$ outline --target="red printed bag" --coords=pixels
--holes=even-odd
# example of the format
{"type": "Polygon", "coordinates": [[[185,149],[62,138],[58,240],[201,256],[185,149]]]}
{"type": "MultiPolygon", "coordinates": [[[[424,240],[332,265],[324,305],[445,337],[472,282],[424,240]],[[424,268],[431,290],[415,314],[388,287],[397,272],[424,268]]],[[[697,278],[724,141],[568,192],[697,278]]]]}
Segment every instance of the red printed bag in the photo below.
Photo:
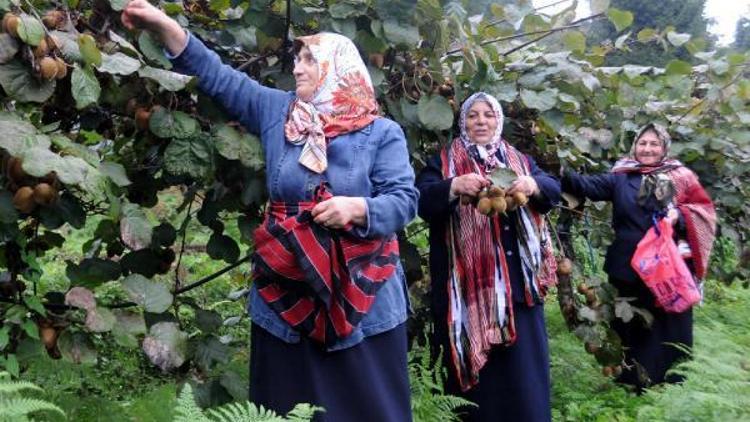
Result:
{"type": "Polygon", "coordinates": [[[631,266],[649,288],[656,298],[657,305],[669,312],[678,313],[685,311],[701,300],[701,295],[691,273],[679,252],[673,239],[673,227],[666,219],[661,219],[650,228],[638,244],[635,252],[631,260],[631,266]]]}

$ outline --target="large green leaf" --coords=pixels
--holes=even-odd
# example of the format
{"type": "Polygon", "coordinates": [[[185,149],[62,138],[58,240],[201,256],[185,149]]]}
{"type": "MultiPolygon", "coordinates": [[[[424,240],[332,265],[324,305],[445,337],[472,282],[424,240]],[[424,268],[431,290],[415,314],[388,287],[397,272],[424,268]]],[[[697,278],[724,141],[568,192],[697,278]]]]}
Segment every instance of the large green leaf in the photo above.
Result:
{"type": "Polygon", "coordinates": [[[165,150],[164,155],[164,164],[167,171],[174,175],[186,175],[198,178],[205,178],[213,171],[213,145],[209,136],[201,133],[187,138],[174,139],[165,150]]]}
{"type": "Polygon", "coordinates": [[[219,339],[214,336],[209,336],[197,341],[195,348],[195,359],[197,364],[206,371],[209,371],[217,364],[227,363],[231,355],[232,349],[228,346],[220,342],[219,339]]]}
{"type": "Polygon", "coordinates": [[[264,166],[264,160],[262,148],[259,139],[252,135],[240,132],[228,125],[222,124],[215,129],[215,145],[218,153],[224,157],[231,160],[238,160],[244,165],[255,170],[261,170],[264,166]]]}
{"type": "Polygon", "coordinates": [[[0,190],[0,223],[9,224],[16,223],[19,215],[12,202],[13,198],[13,194],[5,189],[0,190]]]}
{"type": "Polygon", "coordinates": [[[20,46],[18,42],[15,38],[5,32],[0,35],[0,64],[6,63],[12,59],[18,51],[20,46]]]}
{"type": "Polygon", "coordinates": [[[142,348],[153,364],[165,371],[181,366],[185,362],[187,351],[187,334],[179,330],[179,327],[174,322],[159,322],[150,328],[148,336],[144,339],[142,348]]]}
{"type": "Polygon", "coordinates": [[[73,332],[70,330],[65,330],[61,335],[58,342],[58,346],[64,359],[77,364],[81,364],[92,365],[97,363],[97,355],[95,347],[89,335],[82,332],[73,332]]]}
{"type": "Polygon", "coordinates": [[[138,71],[139,77],[148,78],[156,81],[160,86],[169,91],[177,91],[181,90],[193,79],[192,77],[169,71],[148,66],[144,66],[138,71]]]}
{"type": "Polygon", "coordinates": [[[687,33],[678,33],[673,31],[667,32],[667,39],[673,46],[677,47],[681,46],[690,40],[691,35],[687,33]]]}
{"type": "Polygon", "coordinates": [[[92,291],[84,287],[72,287],[65,295],[65,304],[85,310],[90,310],[96,308],[96,301],[92,291]]]}
{"type": "Polygon", "coordinates": [[[609,8],[607,15],[609,19],[615,26],[617,33],[628,27],[632,24],[634,18],[633,14],[629,11],[625,11],[614,8],[609,8]]]}
{"type": "Polygon", "coordinates": [[[129,2],[129,0],[109,0],[110,5],[114,11],[122,11],[129,2]]]}
{"type": "Polygon", "coordinates": [[[417,112],[419,120],[426,129],[433,130],[445,130],[450,129],[453,125],[453,110],[445,97],[438,95],[423,95],[420,99],[417,105],[417,112]]]}
{"type": "Polygon", "coordinates": [[[665,70],[667,75],[689,75],[692,71],[692,66],[688,63],[684,61],[678,59],[674,59],[667,63],[665,70]]]}
{"type": "Polygon", "coordinates": [[[152,232],[152,227],[144,211],[138,205],[132,204],[124,204],[121,211],[120,228],[121,237],[124,244],[136,251],[147,247],[151,244],[152,232]]]}
{"type": "Polygon", "coordinates": [[[582,32],[578,31],[569,31],[564,33],[563,38],[563,42],[568,49],[575,52],[581,52],[585,51],[586,47],[586,37],[582,32]]]}
{"type": "Polygon", "coordinates": [[[88,311],[85,321],[85,326],[92,332],[107,332],[112,330],[116,322],[115,316],[109,309],[101,307],[97,307],[88,311]]]}
{"type": "Polygon", "coordinates": [[[147,312],[156,313],[161,313],[166,311],[171,305],[173,301],[173,297],[166,284],[150,280],[139,274],[131,274],[122,281],[122,284],[129,296],[134,302],[144,307],[147,312]]]}
{"type": "Polygon", "coordinates": [[[238,245],[231,237],[217,233],[214,233],[208,240],[206,252],[213,259],[222,259],[229,263],[235,262],[239,257],[240,251],[238,245]]]}
{"type": "Polygon", "coordinates": [[[386,38],[395,45],[408,48],[414,47],[420,41],[420,37],[417,27],[410,25],[404,25],[397,21],[391,19],[383,21],[383,30],[386,38]]]}
{"type": "Polygon", "coordinates": [[[78,43],[78,39],[74,34],[64,31],[51,31],[51,34],[54,38],[59,49],[62,54],[68,61],[83,62],[84,60],[78,43]]]}
{"type": "Polygon", "coordinates": [[[66,270],[66,275],[74,286],[96,287],[108,281],[115,280],[120,277],[121,270],[120,265],[116,262],[100,258],[84,258],[79,265],[69,261],[66,270]]]}
{"type": "Polygon", "coordinates": [[[144,318],[142,314],[129,310],[115,309],[113,312],[116,319],[116,323],[112,329],[112,333],[117,343],[125,347],[134,348],[138,346],[138,341],[135,335],[143,334],[147,331],[144,318]]]}
{"type": "Polygon", "coordinates": [[[170,111],[163,107],[155,107],[149,121],[149,128],[152,133],[162,138],[183,138],[188,137],[196,133],[199,129],[197,121],[184,112],[178,111],[170,111]]]}
{"type": "Polygon", "coordinates": [[[101,72],[126,76],[138,71],[141,67],[140,61],[122,53],[117,52],[111,55],[107,54],[103,55],[101,64],[96,68],[101,72]]]}
{"type": "Polygon", "coordinates": [[[112,162],[102,161],[99,166],[99,171],[103,174],[107,176],[112,182],[121,187],[128,186],[132,183],[127,176],[125,168],[121,164],[112,162]]]}
{"type": "Polygon", "coordinates": [[[18,60],[13,60],[0,66],[0,84],[9,96],[21,102],[31,102],[42,103],[47,101],[54,92],[56,84],[56,80],[41,80],[33,76],[28,65],[18,60]]]}
{"type": "Polygon", "coordinates": [[[71,92],[76,102],[76,106],[78,109],[82,109],[98,101],[101,91],[100,84],[93,71],[87,68],[85,69],[76,65],[71,76],[71,92]]]}
{"type": "Polygon", "coordinates": [[[3,136],[0,142],[0,147],[4,148],[13,156],[22,156],[24,151],[33,146],[38,146],[44,148],[49,148],[50,144],[44,144],[44,138],[40,139],[34,136],[28,135],[36,135],[38,131],[35,126],[15,114],[7,112],[0,111],[0,132],[3,136]]]}
{"type": "Polygon", "coordinates": [[[80,34],[77,40],[78,46],[83,59],[86,64],[96,66],[100,66],[102,63],[102,55],[101,51],[97,47],[95,39],[91,35],[87,34],[80,34]]]}
{"type": "Polygon", "coordinates": [[[542,112],[554,108],[557,102],[557,90],[549,89],[541,92],[525,89],[521,89],[520,96],[524,104],[530,108],[536,109],[542,112]]]}
{"type": "Polygon", "coordinates": [[[165,56],[162,47],[147,31],[142,31],[138,39],[138,44],[142,53],[150,60],[158,64],[165,69],[172,69],[172,64],[165,56]]]}
{"type": "Polygon", "coordinates": [[[45,33],[44,27],[41,22],[34,17],[23,13],[20,17],[20,21],[17,30],[19,38],[27,44],[34,46],[38,46],[44,37],[45,33]]]}

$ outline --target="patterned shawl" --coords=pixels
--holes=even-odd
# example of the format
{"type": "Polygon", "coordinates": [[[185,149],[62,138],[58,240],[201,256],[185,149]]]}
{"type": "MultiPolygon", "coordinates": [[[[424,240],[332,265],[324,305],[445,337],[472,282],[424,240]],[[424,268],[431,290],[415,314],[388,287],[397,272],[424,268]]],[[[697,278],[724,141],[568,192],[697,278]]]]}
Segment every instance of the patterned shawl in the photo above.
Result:
{"type": "Polygon", "coordinates": [[[288,141],[296,145],[304,145],[299,161],[304,166],[317,173],[323,173],[327,167],[327,139],[358,130],[368,125],[379,116],[379,108],[368,71],[352,41],[342,35],[330,33],[321,33],[314,35],[297,38],[296,42],[309,48],[318,65],[319,74],[316,91],[311,102],[305,102],[298,98],[292,103],[288,119],[285,125],[285,133],[288,141]]]}
{"type": "Polygon", "coordinates": [[[716,213],[712,201],[699,182],[697,175],[677,160],[668,158],[671,139],[668,133],[661,125],[651,123],[638,131],[631,147],[630,155],[617,161],[611,172],[620,173],[636,172],[643,175],[637,202],[642,205],[649,196],[654,196],[659,204],[666,208],[673,206],[679,210],[685,222],[687,234],[687,240],[691,250],[696,276],[700,279],[705,277],[715,236],[716,226],[716,213]],[[659,162],[650,166],[644,166],[635,159],[635,144],[642,134],[650,130],[654,131],[664,144],[664,154],[659,162]]]}
{"type": "MultiPolygon", "coordinates": [[[[514,224],[517,232],[526,302],[529,306],[542,301],[547,288],[556,283],[556,265],[549,235],[543,217],[526,206],[515,212],[488,217],[477,212],[474,206],[459,205],[450,217],[446,239],[450,256],[448,284],[449,301],[448,320],[452,359],[462,389],[467,390],[477,384],[479,372],[486,362],[493,346],[512,344],[516,340],[510,276],[499,230],[503,224],[514,224]]],[[[529,175],[529,166],[526,157],[501,138],[502,112],[496,99],[484,93],[477,93],[466,100],[461,111],[461,136],[442,150],[443,176],[448,178],[470,173],[489,174],[495,167],[509,167],[519,175],[529,175]],[[466,133],[465,116],[475,101],[485,101],[494,109],[499,121],[497,130],[491,142],[484,147],[472,144],[466,133]],[[490,156],[481,153],[491,151],[490,156]]]]}

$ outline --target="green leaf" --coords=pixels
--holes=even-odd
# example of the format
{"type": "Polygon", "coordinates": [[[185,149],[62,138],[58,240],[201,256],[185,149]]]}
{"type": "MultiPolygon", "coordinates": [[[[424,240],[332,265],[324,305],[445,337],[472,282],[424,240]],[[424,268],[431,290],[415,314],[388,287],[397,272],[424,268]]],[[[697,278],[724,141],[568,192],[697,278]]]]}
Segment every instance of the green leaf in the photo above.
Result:
{"type": "Polygon", "coordinates": [[[103,174],[110,178],[112,182],[121,187],[128,186],[132,183],[127,176],[125,168],[121,164],[117,163],[104,161],[100,163],[99,167],[99,171],[103,174]]]}
{"type": "Polygon", "coordinates": [[[47,101],[54,92],[56,84],[56,80],[41,80],[32,75],[28,65],[16,59],[0,66],[0,83],[7,95],[21,102],[29,102],[42,103],[47,101]]]}
{"type": "Polygon", "coordinates": [[[143,209],[137,205],[128,203],[123,206],[121,211],[120,228],[121,237],[124,244],[136,251],[147,247],[151,244],[152,234],[152,227],[143,209]]]}
{"type": "Polygon", "coordinates": [[[197,121],[184,112],[178,111],[172,112],[163,107],[155,107],[149,121],[149,128],[152,133],[161,138],[184,138],[195,134],[199,129],[197,121]]]}
{"type": "Polygon", "coordinates": [[[109,0],[110,5],[114,11],[122,11],[129,2],[131,0],[109,0]]]}
{"type": "Polygon", "coordinates": [[[172,92],[182,90],[194,77],[184,75],[166,70],[156,68],[148,66],[143,66],[138,72],[139,76],[154,80],[162,87],[167,90],[172,92]]]}
{"type": "Polygon", "coordinates": [[[572,51],[577,52],[584,52],[586,48],[586,37],[582,32],[578,31],[571,31],[564,33],[562,40],[565,46],[572,51]]]}
{"type": "Polygon", "coordinates": [[[84,61],[80,48],[78,44],[78,39],[76,35],[65,31],[58,31],[57,30],[49,32],[55,39],[58,47],[63,56],[69,61],[82,62],[84,61]]]}
{"type": "Polygon", "coordinates": [[[80,110],[88,106],[97,102],[101,92],[101,88],[98,80],[92,70],[82,68],[77,65],[75,65],[71,78],[71,90],[73,97],[76,101],[76,108],[80,110]]]}
{"type": "Polygon", "coordinates": [[[420,99],[417,105],[417,113],[420,123],[426,128],[430,130],[445,130],[450,129],[453,125],[453,110],[445,97],[438,95],[423,95],[420,99]]]}
{"type": "Polygon", "coordinates": [[[502,168],[498,167],[491,173],[489,177],[493,184],[494,185],[505,189],[509,188],[514,181],[518,178],[517,174],[510,168],[502,168]]]}
{"type": "Polygon", "coordinates": [[[386,39],[395,45],[408,48],[412,48],[420,41],[420,37],[417,26],[412,25],[403,26],[397,20],[383,20],[383,29],[386,39]]]}
{"type": "Polygon", "coordinates": [[[82,287],[74,287],[68,291],[65,296],[65,304],[75,307],[83,309],[87,311],[96,308],[96,301],[93,293],[89,289],[82,287]]]}
{"type": "Polygon", "coordinates": [[[185,362],[187,351],[187,334],[179,330],[179,327],[174,322],[160,322],[153,325],[150,330],[148,336],[144,339],[142,348],[153,364],[159,367],[164,371],[179,367],[185,362]]]}
{"type": "Polygon", "coordinates": [[[692,66],[688,63],[684,61],[678,59],[674,59],[667,63],[665,71],[667,75],[688,75],[692,73],[692,66]]]}
{"type": "Polygon", "coordinates": [[[591,0],[590,3],[590,7],[592,15],[606,12],[610,5],[610,0],[591,0]]]}
{"type": "Polygon", "coordinates": [[[171,246],[175,242],[176,238],[176,229],[170,223],[166,222],[161,224],[153,229],[152,240],[152,244],[156,246],[167,247],[171,246]]]}
{"type": "Polygon", "coordinates": [[[70,330],[64,330],[60,336],[58,342],[58,346],[64,359],[73,363],[91,365],[96,364],[97,360],[97,356],[94,344],[91,340],[90,336],[82,332],[73,332],[70,330]]]}
{"type": "Polygon", "coordinates": [[[0,192],[0,223],[8,224],[12,224],[16,222],[18,218],[18,213],[13,204],[13,194],[5,189],[0,192]]]}
{"type": "Polygon", "coordinates": [[[138,39],[138,44],[142,53],[150,60],[158,64],[165,69],[172,69],[172,64],[164,55],[161,45],[146,31],[142,31],[138,39]]]}
{"type": "Polygon", "coordinates": [[[215,140],[214,144],[219,154],[230,160],[238,160],[245,166],[257,170],[263,169],[264,165],[263,151],[259,139],[252,135],[239,132],[229,125],[223,124],[216,128],[214,134],[215,140]]]}
{"type": "Polygon", "coordinates": [[[113,313],[116,319],[116,323],[112,329],[112,333],[117,343],[125,347],[134,348],[138,346],[138,341],[136,335],[147,333],[144,317],[140,313],[119,309],[114,309],[113,313]]]}
{"type": "Polygon", "coordinates": [[[15,38],[5,32],[0,35],[0,64],[4,64],[8,62],[15,56],[18,51],[20,47],[18,42],[15,38]]]}
{"type": "Polygon", "coordinates": [[[213,259],[222,259],[229,263],[235,262],[239,257],[240,251],[238,246],[234,240],[230,237],[222,234],[214,233],[208,240],[206,252],[213,259]]]}
{"type": "Polygon", "coordinates": [[[39,340],[39,331],[37,326],[34,321],[30,319],[25,319],[21,325],[21,327],[28,336],[35,339],[39,340]]]}
{"type": "Polygon", "coordinates": [[[628,27],[632,24],[634,18],[632,12],[620,10],[616,8],[609,8],[607,15],[609,19],[615,26],[617,33],[628,27]]]}
{"type": "Polygon", "coordinates": [[[336,2],[329,7],[328,12],[331,17],[337,19],[348,19],[355,18],[364,14],[367,12],[367,3],[358,1],[354,2],[349,2],[344,1],[340,2],[336,2]]]}
{"type": "Polygon", "coordinates": [[[20,374],[20,367],[17,358],[14,354],[8,354],[5,358],[4,365],[5,369],[13,376],[17,378],[20,374]]]}
{"type": "Polygon", "coordinates": [[[199,308],[195,310],[196,316],[195,322],[199,329],[205,333],[209,333],[213,332],[217,330],[222,326],[223,320],[220,314],[214,311],[208,311],[199,308]]]}
{"type": "Polygon", "coordinates": [[[658,36],[658,32],[654,29],[650,28],[645,28],[641,30],[640,30],[637,35],[637,40],[642,43],[650,42],[658,36]]]}
{"type": "Polygon", "coordinates": [[[197,178],[204,178],[208,176],[213,169],[213,146],[208,136],[204,134],[198,134],[189,138],[175,139],[169,144],[164,153],[164,161],[165,169],[170,173],[174,175],[186,175],[197,178]]]}
{"type": "Polygon", "coordinates": [[[138,71],[141,67],[140,61],[120,52],[117,52],[111,55],[107,54],[103,54],[101,64],[96,68],[101,72],[126,76],[138,71]]]}
{"type": "Polygon", "coordinates": [[[531,108],[539,110],[541,112],[554,108],[557,102],[557,90],[549,89],[541,92],[525,89],[521,89],[520,96],[525,105],[531,108]]]}
{"type": "Polygon", "coordinates": [[[100,258],[84,258],[79,265],[69,261],[66,270],[66,274],[73,285],[94,288],[106,282],[114,280],[120,277],[121,271],[120,264],[116,262],[100,258]]]}
{"type": "Polygon", "coordinates": [[[87,34],[80,34],[77,40],[78,45],[83,59],[86,64],[96,66],[100,66],[102,63],[102,55],[101,51],[97,47],[95,39],[91,35],[87,34]]]}
{"type": "Polygon", "coordinates": [[[673,31],[667,32],[667,38],[670,43],[675,47],[679,47],[689,41],[691,37],[691,35],[687,33],[678,33],[673,31]]]}
{"type": "Polygon", "coordinates": [[[131,274],[123,280],[122,284],[128,295],[134,302],[144,307],[147,312],[156,313],[161,313],[166,311],[171,305],[173,301],[173,297],[166,284],[149,280],[140,274],[131,274]]]}
{"type": "Polygon", "coordinates": [[[41,299],[37,296],[24,296],[23,300],[27,307],[30,309],[43,316],[46,316],[47,313],[45,308],[41,301],[41,299]]]}
{"type": "MultiPolygon", "coordinates": [[[[24,151],[40,141],[36,137],[28,135],[34,135],[38,133],[36,127],[27,121],[12,113],[0,111],[0,131],[3,135],[3,140],[0,146],[6,150],[13,156],[22,156],[24,151]]],[[[41,143],[40,147],[49,148],[50,144],[41,143]]]]}
{"type": "Polygon", "coordinates": [[[97,307],[88,311],[85,321],[85,326],[92,332],[107,332],[112,330],[116,322],[116,319],[114,315],[108,308],[97,307]]]}
{"type": "Polygon", "coordinates": [[[9,343],[9,336],[10,326],[6,325],[5,325],[1,327],[0,328],[0,351],[4,350],[5,348],[9,343]]]}
{"type": "Polygon", "coordinates": [[[206,371],[210,371],[217,363],[228,363],[232,351],[230,347],[221,343],[215,336],[209,336],[206,338],[198,341],[195,350],[195,359],[197,364],[206,371]]]}
{"type": "Polygon", "coordinates": [[[26,14],[21,14],[17,32],[20,39],[27,44],[34,46],[38,46],[45,35],[44,27],[41,22],[34,17],[26,14]]]}
{"type": "MultiPolygon", "coordinates": [[[[110,30],[108,33],[111,41],[115,43],[119,46],[125,51],[129,52],[136,56],[141,57],[140,53],[130,42],[113,31],[110,30]]],[[[122,0],[125,1],[130,1],[128,0],[122,0]]]]}

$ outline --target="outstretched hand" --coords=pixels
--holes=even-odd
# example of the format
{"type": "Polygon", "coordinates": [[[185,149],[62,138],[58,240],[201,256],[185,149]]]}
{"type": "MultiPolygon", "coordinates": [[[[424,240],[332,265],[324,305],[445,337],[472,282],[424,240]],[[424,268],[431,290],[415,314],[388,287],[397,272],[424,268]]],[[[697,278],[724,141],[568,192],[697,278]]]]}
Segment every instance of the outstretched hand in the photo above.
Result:
{"type": "Polygon", "coordinates": [[[160,9],[152,5],[146,0],[131,0],[123,10],[121,16],[121,20],[124,26],[130,30],[139,29],[149,31],[158,37],[170,53],[175,54],[179,53],[185,45],[187,36],[185,32],[176,21],[168,16],[160,9]]]}

